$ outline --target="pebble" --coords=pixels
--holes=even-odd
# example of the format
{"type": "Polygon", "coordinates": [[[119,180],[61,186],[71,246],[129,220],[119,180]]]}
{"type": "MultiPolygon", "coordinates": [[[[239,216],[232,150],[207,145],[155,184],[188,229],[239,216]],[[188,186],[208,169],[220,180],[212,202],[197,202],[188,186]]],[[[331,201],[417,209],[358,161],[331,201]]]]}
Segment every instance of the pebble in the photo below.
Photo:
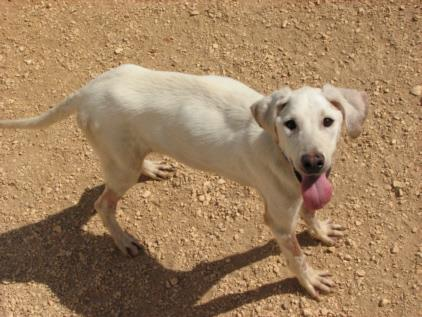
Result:
{"type": "Polygon", "coordinates": [[[366,274],[367,273],[363,270],[357,270],[356,273],[357,276],[360,277],[364,277],[366,274]]]}
{"type": "Polygon", "coordinates": [[[117,48],[116,48],[114,52],[117,56],[118,55],[122,53],[123,52],[123,48],[119,48],[121,47],[117,48]]]}
{"type": "Polygon", "coordinates": [[[330,246],[332,247],[328,247],[326,250],[327,253],[334,253],[336,249],[334,246],[330,246]]]}
{"type": "Polygon", "coordinates": [[[345,254],[347,255],[344,255],[343,259],[346,261],[351,261],[352,259],[352,258],[349,254],[345,254]]]}
{"type": "Polygon", "coordinates": [[[411,94],[417,96],[421,96],[422,94],[422,85],[417,85],[413,87],[412,88],[410,91],[411,94]]]}
{"type": "Polygon", "coordinates": [[[147,190],[142,194],[143,199],[144,198],[149,198],[147,197],[151,196],[151,192],[147,190]]]}
{"type": "Polygon", "coordinates": [[[396,180],[393,180],[392,184],[393,188],[398,188],[396,189],[403,188],[405,187],[404,183],[396,180]]]}
{"type": "Polygon", "coordinates": [[[395,254],[397,254],[399,252],[399,248],[397,244],[394,244],[393,247],[390,248],[390,253],[395,254]]]}
{"type": "Polygon", "coordinates": [[[172,277],[169,281],[172,286],[174,286],[178,284],[178,278],[176,277],[172,277]]]}
{"type": "Polygon", "coordinates": [[[310,317],[314,316],[314,315],[311,309],[308,308],[304,308],[302,311],[302,316],[306,317],[310,317]]]}
{"type": "Polygon", "coordinates": [[[57,233],[61,233],[62,231],[62,229],[60,225],[57,225],[53,226],[53,231],[57,233]]]}
{"type": "Polygon", "coordinates": [[[197,10],[191,10],[189,13],[190,16],[195,16],[199,15],[199,11],[197,10]]]}
{"type": "Polygon", "coordinates": [[[384,307],[390,304],[390,300],[386,299],[387,298],[383,298],[379,300],[378,306],[380,307],[384,307]]]}

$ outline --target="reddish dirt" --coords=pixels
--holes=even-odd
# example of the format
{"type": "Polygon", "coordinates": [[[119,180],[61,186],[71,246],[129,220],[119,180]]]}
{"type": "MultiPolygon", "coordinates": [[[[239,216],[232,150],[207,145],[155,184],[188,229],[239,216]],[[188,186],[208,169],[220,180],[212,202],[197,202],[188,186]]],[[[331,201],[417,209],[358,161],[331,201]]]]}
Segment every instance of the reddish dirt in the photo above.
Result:
{"type": "Polygon", "coordinates": [[[169,181],[141,183],[129,192],[120,207],[119,221],[144,244],[146,253],[132,260],[117,251],[97,216],[92,211],[93,202],[100,193],[102,181],[98,161],[73,120],[69,119],[45,130],[33,131],[0,130],[0,316],[392,316],[422,316],[421,153],[421,106],[419,97],[410,93],[411,88],[422,83],[422,4],[418,0],[400,1],[228,1],[3,1],[0,6],[0,118],[12,118],[33,115],[45,110],[101,72],[123,63],[133,63],[152,68],[201,74],[212,73],[232,76],[266,94],[286,84],[294,88],[304,85],[320,86],[327,82],[367,90],[371,101],[370,114],[361,137],[353,141],[346,137],[341,141],[332,178],[335,186],[334,198],[320,214],[322,218],[329,217],[347,227],[347,236],[334,247],[324,246],[310,238],[302,224],[298,228],[299,241],[314,267],[331,270],[337,283],[335,291],[316,302],[308,297],[288,270],[284,260],[263,221],[263,205],[255,191],[230,181],[177,164],[177,173],[169,181]]]}

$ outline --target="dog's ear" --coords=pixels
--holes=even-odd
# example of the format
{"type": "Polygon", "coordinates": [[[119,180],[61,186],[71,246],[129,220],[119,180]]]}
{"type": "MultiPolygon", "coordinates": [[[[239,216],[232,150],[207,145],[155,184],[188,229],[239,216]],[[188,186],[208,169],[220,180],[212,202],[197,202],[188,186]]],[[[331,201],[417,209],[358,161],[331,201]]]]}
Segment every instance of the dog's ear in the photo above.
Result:
{"type": "Polygon", "coordinates": [[[277,138],[274,125],[276,117],[283,108],[287,103],[291,95],[291,91],[289,87],[285,87],[277,91],[276,91],[269,96],[267,96],[256,102],[251,106],[251,111],[253,116],[256,121],[260,126],[274,137],[277,138]]]}
{"type": "Polygon", "coordinates": [[[361,132],[363,123],[368,113],[368,97],[366,92],[352,89],[342,88],[338,88],[326,83],[322,89],[323,94],[327,99],[329,101],[342,112],[345,121],[347,132],[352,138],[356,138],[361,132]]]}

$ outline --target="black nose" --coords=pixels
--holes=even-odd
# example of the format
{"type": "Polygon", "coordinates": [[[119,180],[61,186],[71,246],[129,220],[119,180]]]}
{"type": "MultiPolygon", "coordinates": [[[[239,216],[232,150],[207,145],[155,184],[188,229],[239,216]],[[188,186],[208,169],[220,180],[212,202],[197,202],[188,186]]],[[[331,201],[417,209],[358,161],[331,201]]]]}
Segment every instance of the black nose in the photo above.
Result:
{"type": "Polygon", "coordinates": [[[311,174],[319,173],[322,169],[324,167],[324,163],[325,159],[323,154],[319,153],[311,153],[313,154],[308,154],[302,155],[301,160],[302,165],[305,172],[311,174]]]}

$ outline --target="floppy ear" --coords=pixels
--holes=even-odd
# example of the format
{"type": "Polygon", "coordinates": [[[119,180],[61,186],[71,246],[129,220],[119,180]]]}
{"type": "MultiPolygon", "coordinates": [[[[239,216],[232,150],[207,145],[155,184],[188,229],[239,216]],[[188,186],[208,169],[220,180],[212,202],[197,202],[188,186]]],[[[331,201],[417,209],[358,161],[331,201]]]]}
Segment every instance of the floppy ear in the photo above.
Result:
{"type": "Polygon", "coordinates": [[[256,102],[251,106],[251,111],[254,118],[259,125],[271,135],[275,138],[277,138],[274,126],[276,117],[281,110],[287,103],[290,97],[291,91],[290,87],[285,87],[280,90],[276,91],[269,96],[267,96],[256,102]]]}
{"type": "Polygon", "coordinates": [[[368,97],[366,92],[352,89],[342,88],[338,88],[326,83],[322,89],[323,94],[327,99],[329,101],[342,112],[345,121],[347,132],[352,138],[356,138],[361,132],[363,123],[367,115],[368,109],[368,97]]]}

